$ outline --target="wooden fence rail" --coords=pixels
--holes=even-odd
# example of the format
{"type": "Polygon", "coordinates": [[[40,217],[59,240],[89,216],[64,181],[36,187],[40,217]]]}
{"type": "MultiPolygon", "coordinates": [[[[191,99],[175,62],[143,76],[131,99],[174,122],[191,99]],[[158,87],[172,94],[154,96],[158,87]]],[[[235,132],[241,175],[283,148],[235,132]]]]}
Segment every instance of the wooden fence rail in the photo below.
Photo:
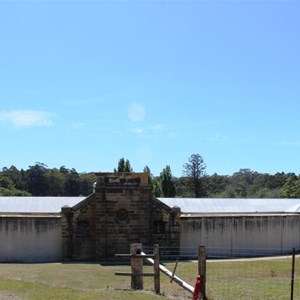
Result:
{"type": "MultiPolygon", "coordinates": [[[[131,289],[143,289],[143,276],[154,276],[154,289],[157,294],[161,293],[160,292],[160,271],[166,275],[171,278],[171,282],[173,281],[189,292],[194,294],[195,288],[184,281],[174,274],[176,269],[175,267],[173,273],[159,263],[159,245],[155,243],[154,247],[153,254],[147,254],[142,251],[142,244],[138,243],[139,244],[131,244],[130,249],[130,254],[116,254],[115,257],[123,257],[131,259],[131,272],[115,272],[115,275],[126,276],[131,276],[131,289]],[[154,266],[154,273],[143,273],[143,261],[144,259],[154,266]]],[[[206,267],[206,258],[205,247],[201,246],[198,249],[198,275],[200,275],[203,281],[202,280],[201,290],[199,294],[199,299],[206,300],[205,289],[206,267]]]]}
{"type": "Polygon", "coordinates": [[[139,244],[131,244],[130,249],[130,254],[116,254],[115,257],[123,257],[127,258],[127,257],[131,259],[131,272],[115,272],[115,275],[124,276],[131,276],[131,288],[136,290],[143,289],[143,276],[149,276],[154,277],[154,289],[157,294],[161,293],[160,292],[160,283],[159,260],[159,245],[155,243],[153,254],[149,254],[147,255],[142,252],[142,244],[138,243],[139,244]],[[144,258],[153,260],[154,272],[152,273],[143,273],[143,262],[144,258]]]}

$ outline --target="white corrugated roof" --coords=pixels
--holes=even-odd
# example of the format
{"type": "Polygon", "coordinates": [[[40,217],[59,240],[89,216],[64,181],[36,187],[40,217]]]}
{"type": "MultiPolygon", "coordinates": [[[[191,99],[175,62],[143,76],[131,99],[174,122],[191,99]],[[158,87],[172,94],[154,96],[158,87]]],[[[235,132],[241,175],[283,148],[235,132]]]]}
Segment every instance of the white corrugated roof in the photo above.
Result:
{"type": "MultiPolygon", "coordinates": [[[[157,198],[162,202],[171,208],[176,206],[181,208],[182,213],[250,213],[257,212],[261,213],[266,212],[300,212],[300,199],[264,199],[234,198],[157,198]]],[[[71,207],[77,204],[87,197],[0,197],[0,213],[59,213],[62,207],[66,205],[71,207]]]]}
{"type": "Polygon", "coordinates": [[[253,213],[257,212],[261,213],[266,212],[300,212],[300,199],[269,199],[231,198],[165,198],[157,198],[162,202],[171,208],[176,206],[181,208],[182,213],[253,213]]]}
{"type": "Polygon", "coordinates": [[[0,197],[0,214],[3,213],[57,213],[61,212],[61,208],[66,205],[71,207],[75,205],[87,197],[0,197]]]}

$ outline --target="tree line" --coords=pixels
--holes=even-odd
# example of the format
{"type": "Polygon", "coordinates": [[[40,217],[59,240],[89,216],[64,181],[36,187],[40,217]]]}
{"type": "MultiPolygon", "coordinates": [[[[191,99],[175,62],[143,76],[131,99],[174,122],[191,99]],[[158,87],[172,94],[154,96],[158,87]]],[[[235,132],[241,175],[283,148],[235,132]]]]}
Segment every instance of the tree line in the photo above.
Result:
{"type": "Polygon", "coordinates": [[[275,174],[259,173],[250,169],[241,169],[232,175],[219,175],[215,173],[212,175],[206,175],[206,165],[201,155],[197,154],[192,154],[187,163],[183,165],[183,176],[178,178],[172,176],[170,165],[165,167],[158,177],[152,176],[149,170],[153,192],[156,197],[162,197],[205,198],[203,197],[212,198],[300,198],[300,174],[279,172],[275,174]]]}
{"type": "MultiPolygon", "coordinates": [[[[176,177],[172,175],[171,167],[168,165],[162,170],[158,176],[154,176],[148,166],[144,167],[143,172],[149,173],[149,183],[152,189],[152,192],[155,197],[194,197],[199,198],[203,197],[212,198],[300,198],[300,176],[293,173],[278,172],[275,174],[261,173],[248,169],[241,169],[232,175],[219,175],[215,173],[212,175],[206,175],[206,165],[201,155],[197,154],[192,154],[188,159],[187,163],[182,166],[182,177],[176,177]]],[[[14,166],[8,167],[3,167],[0,173],[0,196],[86,196],[92,193],[93,184],[96,180],[96,176],[93,172],[87,173],[78,173],[74,168],[69,169],[64,166],[57,168],[48,168],[44,163],[37,163],[26,170],[20,170],[14,166]]],[[[134,172],[128,159],[121,158],[113,172],[134,172]]]]}
{"type": "Polygon", "coordinates": [[[96,177],[94,173],[79,173],[74,169],[69,169],[64,166],[57,168],[50,169],[44,163],[36,163],[35,165],[31,166],[26,170],[19,170],[14,166],[9,167],[11,168],[4,167],[0,173],[0,195],[5,196],[79,196],[83,196],[91,194],[93,189],[93,184],[96,180],[96,177]]]}

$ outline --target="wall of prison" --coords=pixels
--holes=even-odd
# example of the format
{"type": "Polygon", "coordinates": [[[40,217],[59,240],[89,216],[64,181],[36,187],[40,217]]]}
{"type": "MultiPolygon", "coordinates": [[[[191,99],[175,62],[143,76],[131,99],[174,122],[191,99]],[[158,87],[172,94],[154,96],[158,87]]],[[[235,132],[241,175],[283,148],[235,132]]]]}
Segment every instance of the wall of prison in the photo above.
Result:
{"type": "Polygon", "coordinates": [[[20,215],[16,216],[0,216],[0,262],[44,262],[61,261],[61,228],[60,217],[52,216],[25,216],[20,215]]]}
{"type": "Polygon", "coordinates": [[[152,198],[148,180],[148,174],[144,173],[97,173],[97,182],[95,186],[95,190],[93,194],[73,207],[63,207],[61,215],[62,233],[62,256],[63,260],[107,260],[114,259],[116,253],[127,253],[131,243],[141,243],[144,245],[151,245],[158,243],[163,247],[179,247],[180,208],[170,208],[158,200],[152,198]]]}
{"type": "Polygon", "coordinates": [[[240,257],[270,255],[278,255],[288,253],[294,248],[300,249],[300,214],[267,214],[261,215],[257,214],[253,215],[246,214],[244,215],[201,215],[203,216],[182,215],[181,220],[180,239],[181,255],[187,255],[187,249],[192,248],[196,248],[200,245],[206,246],[208,256],[225,257],[240,257]]]}
{"type": "Polygon", "coordinates": [[[97,173],[97,181],[94,194],[89,197],[74,207],[64,207],[62,210],[62,237],[63,241],[62,246],[63,259],[82,260],[101,260],[114,259],[116,253],[127,253],[131,243],[141,242],[146,245],[149,241],[150,233],[151,197],[150,188],[148,184],[148,175],[145,173],[97,173]]]}

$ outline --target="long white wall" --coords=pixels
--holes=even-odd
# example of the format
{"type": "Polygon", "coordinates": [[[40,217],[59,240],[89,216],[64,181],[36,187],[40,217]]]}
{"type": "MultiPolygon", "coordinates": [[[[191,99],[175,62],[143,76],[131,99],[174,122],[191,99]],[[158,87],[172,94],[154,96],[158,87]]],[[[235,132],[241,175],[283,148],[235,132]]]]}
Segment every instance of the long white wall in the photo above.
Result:
{"type": "Polygon", "coordinates": [[[39,216],[40,217],[32,216],[0,216],[0,262],[46,262],[61,261],[61,226],[60,217],[53,216],[49,217],[39,216]]]}
{"type": "Polygon", "coordinates": [[[192,248],[197,249],[198,246],[206,246],[207,250],[208,256],[224,256],[239,257],[257,255],[268,255],[283,254],[289,252],[294,248],[300,249],[300,215],[296,214],[288,215],[279,214],[281,215],[237,215],[221,216],[215,215],[195,217],[181,217],[181,224],[180,238],[181,254],[184,255],[186,250],[192,248]]]}

